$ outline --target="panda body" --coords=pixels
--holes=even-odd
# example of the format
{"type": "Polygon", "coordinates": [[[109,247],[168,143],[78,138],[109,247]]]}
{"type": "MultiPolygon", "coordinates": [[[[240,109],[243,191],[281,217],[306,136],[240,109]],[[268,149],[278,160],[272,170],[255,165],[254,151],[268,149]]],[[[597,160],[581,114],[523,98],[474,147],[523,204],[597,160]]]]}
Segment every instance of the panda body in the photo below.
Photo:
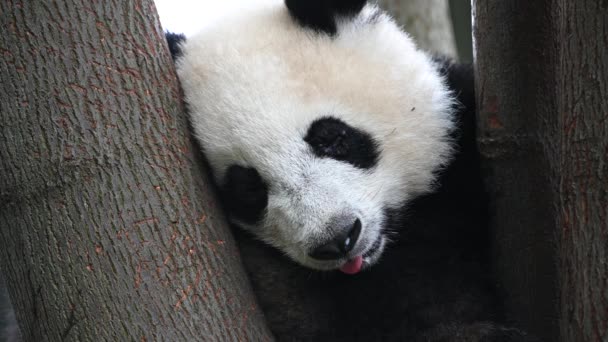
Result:
{"type": "Polygon", "coordinates": [[[303,0],[271,1],[267,0],[186,40],[171,34],[168,38],[196,136],[206,156],[230,220],[242,229],[235,230],[245,265],[272,332],[281,341],[373,341],[377,340],[444,341],[518,340],[524,335],[497,325],[500,310],[488,269],[486,254],[485,198],[481,184],[474,134],[474,104],[472,68],[434,59],[417,48],[411,38],[374,5],[360,0],[309,1],[303,0]]]}

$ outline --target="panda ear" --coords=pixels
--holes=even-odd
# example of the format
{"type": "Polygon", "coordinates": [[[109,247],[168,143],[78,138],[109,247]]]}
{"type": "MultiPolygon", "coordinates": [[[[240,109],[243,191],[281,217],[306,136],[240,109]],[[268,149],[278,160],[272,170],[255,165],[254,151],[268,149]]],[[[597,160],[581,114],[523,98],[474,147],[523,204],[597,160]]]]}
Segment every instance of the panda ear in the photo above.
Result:
{"type": "Polygon", "coordinates": [[[302,26],[331,35],[335,35],[337,31],[336,16],[349,17],[355,17],[363,8],[367,1],[363,0],[285,0],[285,3],[292,17],[299,22],[302,26]]]}
{"type": "Polygon", "coordinates": [[[182,50],[181,45],[185,42],[186,38],[184,34],[178,34],[166,31],[165,33],[165,37],[167,41],[170,52],[174,62],[180,57],[182,56],[182,50]]]}

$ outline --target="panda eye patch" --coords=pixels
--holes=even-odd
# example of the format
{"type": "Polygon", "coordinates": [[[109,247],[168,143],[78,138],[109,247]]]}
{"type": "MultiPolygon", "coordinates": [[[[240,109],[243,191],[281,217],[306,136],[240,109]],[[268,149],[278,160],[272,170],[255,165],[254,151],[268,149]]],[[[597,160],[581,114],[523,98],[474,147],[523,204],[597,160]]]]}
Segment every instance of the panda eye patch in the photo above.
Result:
{"type": "Polygon", "coordinates": [[[230,215],[246,223],[253,224],[257,222],[262,218],[264,210],[267,206],[268,202],[268,187],[255,168],[249,168],[236,165],[232,165],[227,169],[223,186],[221,188],[221,196],[223,204],[230,215]]]}
{"type": "Polygon", "coordinates": [[[359,168],[367,169],[376,165],[379,157],[378,144],[370,134],[349,125],[339,119],[331,117],[324,117],[314,121],[311,125],[304,139],[311,147],[315,155],[322,157],[326,157],[345,162],[359,168]]]}

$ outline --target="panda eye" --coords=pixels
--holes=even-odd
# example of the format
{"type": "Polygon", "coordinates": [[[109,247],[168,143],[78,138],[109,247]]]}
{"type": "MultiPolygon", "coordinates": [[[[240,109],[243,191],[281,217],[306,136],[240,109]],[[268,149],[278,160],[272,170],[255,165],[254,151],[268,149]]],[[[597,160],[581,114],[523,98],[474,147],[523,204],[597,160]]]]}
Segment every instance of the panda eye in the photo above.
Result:
{"type": "Polygon", "coordinates": [[[262,218],[264,210],[267,206],[268,202],[268,187],[255,168],[248,168],[237,165],[231,165],[226,172],[224,184],[221,188],[221,193],[222,201],[229,214],[246,223],[253,224],[257,222],[262,218]]]}
{"type": "Polygon", "coordinates": [[[332,117],[325,117],[316,120],[312,123],[304,139],[311,147],[315,155],[322,157],[326,157],[346,162],[356,167],[366,169],[370,168],[376,165],[379,157],[378,144],[371,135],[361,130],[352,127],[340,120],[332,117]]]}

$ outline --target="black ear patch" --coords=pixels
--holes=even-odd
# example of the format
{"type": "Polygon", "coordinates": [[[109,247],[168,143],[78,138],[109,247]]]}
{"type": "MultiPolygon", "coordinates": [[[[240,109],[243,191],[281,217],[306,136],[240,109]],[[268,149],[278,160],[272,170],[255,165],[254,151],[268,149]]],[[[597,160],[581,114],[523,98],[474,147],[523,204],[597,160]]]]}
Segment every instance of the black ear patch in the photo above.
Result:
{"type": "Polygon", "coordinates": [[[221,198],[224,205],[229,214],[242,221],[249,224],[254,224],[262,218],[268,203],[268,187],[255,168],[248,168],[237,165],[232,165],[227,169],[223,186],[221,188],[221,198]]]}
{"type": "Polygon", "coordinates": [[[304,139],[310,146],[315,155],[322,158],[329,158],[348,163],[358,168],[367,169],[371,168],[376,165],[379,159],[379,144],[371,135],[366,132],[359,129],[355,128],[336,118],[330,117],[324,117],[314,121],[311,125],[304,139]]]}
{"type": "Polygon", "coordinates": [[[337,31],[336,20],[336,16],[341,16],[348,17],[357,15],[363,8],[367,1],[363,0],[285,0],[285,3],[290,13],[302,26],[326,33],[330,35],[335,35],[337,31]]]}
{"type": "Polygon", "coordinates": [[[182,55],[181,45],[186,39],[185,35],[183,34],[178,34],[170,32],[166,32],[165,35],[171,55],[174,61],[182,55]]]}

